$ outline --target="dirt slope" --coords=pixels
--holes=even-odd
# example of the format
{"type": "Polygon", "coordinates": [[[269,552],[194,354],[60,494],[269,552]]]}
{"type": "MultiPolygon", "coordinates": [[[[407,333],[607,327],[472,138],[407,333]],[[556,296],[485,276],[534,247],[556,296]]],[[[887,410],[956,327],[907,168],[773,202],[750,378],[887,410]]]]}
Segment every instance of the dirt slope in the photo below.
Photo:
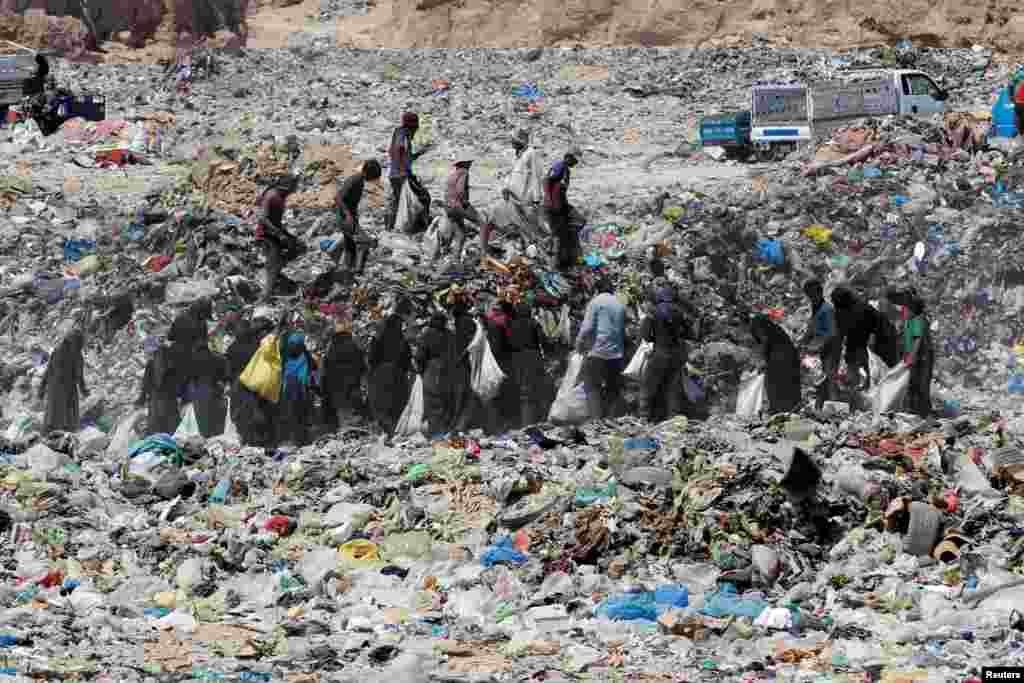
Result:
{"type": "MultiPolygon", "coordinates": [[[[922,45],[957,47],[981,43],[1014,53],[1024,48],[1024,17],[1018,0],[856,0],[693,0],[683,3],[660,0],[520,0],[394,0],[392,19],[374,37],[382,47],[560,46],[668,45],[708,47],[748,41],[754,33],[766,34],[773,42],[796,46],[839,47],[885,43],[906,37],[922,45]]],[[[342,31],[347,20],[340,21],[342,31]]]]}

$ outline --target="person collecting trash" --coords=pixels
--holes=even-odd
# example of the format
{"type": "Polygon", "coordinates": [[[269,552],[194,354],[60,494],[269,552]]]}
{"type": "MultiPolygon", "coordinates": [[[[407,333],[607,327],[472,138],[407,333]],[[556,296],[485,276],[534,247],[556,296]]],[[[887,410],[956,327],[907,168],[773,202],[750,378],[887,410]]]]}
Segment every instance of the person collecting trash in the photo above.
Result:
{"type": "Polygon", "coordinates": [[[283,218],[289,196],[298,189],[298,178],[292,174],[279,179],[276,184],[266,189],[260,197],[258,203],[259,216],[255,238],[262,243],[266,260],[265,269],[265,279],[262,297],[263,303],[270,302],[281,277],[281,271],[286,263],[301,254],[301,242],[283,227],[283,218]]]}
{"type": "Polygon", "coordinates": [[[479,227],[483,249],[482,256],[487,256],[486,247],[490,229],[485,219],[470,202],[469,174],[473,163],[472,155],[464,151],[455,155],[452,170],[448,178],[446,188],[446,207],[447,217],[455,231],[452,252],[456,260],[460,260],[466,239],[466,220],[472,222],[479,227]]]}
{"type": "Polygon", "coordinates": [[[270,444],[271,404],[249,389],[241,382],[240,377],[259,348],[261,342],[265,336],[273,331],[273,324],[266,312],[257,310],[253,315],[251,322],[241,319],[235,324],[235,339],[227,352],[228,378],[231,383],[230,404],[231,419],[238,432],[243,444],[258,446],[270,444]]]}
{"type": "Polygon", "coordinates": [[[798,345],[800,349],[806,349],[809,353],[818,355],[821,361],[824,377],[816,390],[816,409],[821,410],[825,401],[835,399],[838,393],[836,384],[841,342],[836,333],[835,314],[833,306],[825,300],[823,286],[819,280],[811,280],[805,283],[803,289],[810,302],[812,315],[811,323],[798,345]]]}
{"type": "Polygon", "coordinates": [[[387,231],[394,231],[398,213],[398,206],[405,183],[413,177],[412,164],[423,152],[417,153],[413,152],[413,141],[419,129],[419,115],[414,112],[404,112],[401,116],[401,125],[393,131],[389,151],[389,179],[391,187],[391,192],[387,224],[387,231]]]}
{"type": "Polygon", "coordinates": [[[573,209],[568,200],[568,191],[572,170],[579,162],[580,153],[576,147],[566,152],[563,158],[553,163],[545,179],[543,205],[553,238],[555,242],[556,264],[559,270],[566,270],[574,266],[579,255],[579,239],[575,227],[571,225],[570,219],[573,209]]]}
{"type": "Polygon", "coordinates": [[[899,290],[890,290],[886,296],[889,301],[902,307],[904,352],[904,365],[910,369],[910,378],[905,401],[906,410],[921,417],[929,417],[933,409],[931,399],[931,386],[935,357],[931,333],[931,324],[925,310],[925,303],[914,288],[899,290]]]}
{"type": "Polygon", "coordinates": [[[281,444],[302,446],[308,443],[314,404],[312,379],[315,375],[316,367],[305,343],[305,333],[300,329],[289,329],[282,325],[279,329],[280,356],[282,360],[281,396],[278,406],[278,424],[277,441],[281,444]]]}
{"type": "Polygon", "coordinates": [[[453,391],[451,366],[454,339],[447,329],[447,317],[441,313],[435,313],[431,317],[418,342],[415,358],[417,372],[423,376],[424,417],[431,435],[440,435],[446,433],[452,423],[453,391]]]}
{"type": "Polygon", "coordinates": [[[325,424],[337,428],[341,427],[361,413],[363,408],[361,392],[362,381],[366,364],[365,354],[353,337],[353,326],[351,317],[347,315],[336,321],[334,332],[321,365],[321,388],[325,424]]]}
{"type": "Polygon", "coordinates": [[[640,395],[640,417],[652,423],[671,418],[682,413],[685,393],[686,367],[686,347],[687,327],[683,311],[677,300],[675,289],[666,283],[658,287],[641,325],[640,335],[642,339],[653,344],[653,349],[645,364],[640,395]]]}
{"type": "Polygon", "coordinates": [[[226,422],[227,410],[224,395],[224,385],[227,380],[227,362],[225,358],[213,352],[204,340],[196,344],[187,367],[189,388],[188,400],[192,403],[200,433],[205,439],[223,434],[226,422]]]}
{"type": "Polygon", "coordinates": [[[514,316],[507,324],[508,331],[506,345],[508,349],[507,358],[507,366],[509,370],[512,390],[518,396],[520,419],[520,428],[530,427],[540,421],[545,413],[542,403],[546,379],[544,360],[544,335],[540,324],[534,319],[531,307],[526,302],[520,302],[516,307],[514,316]]]}
{"type": "Polygon", "coordinates": [[[577,337],[575,348],[577,353],[587,354],[581,372],[585,389],[589,398],[589,407],[591,420],[616,416],[622,396],[622,373],[624,369],[626,309],[614,294],[611,280],[603,276],[597,283],[598,295],[589,303],[577,337]]]}
{"type": "Polygon", "coordinates": [[[167,343],[162,343],[147,363],[142,383],[141,393],[136,405],[140,407],[146,406],[148,410],[148,434],[162,433],[172,434],[176,431],[180,418],[178,398],[183,381],[177,364],[180,359],[173,346],[167,343]]]}
{"type": "Polygon", "coordinates": [[[84,379],[84,367],[83,350],[85,342],[84,333],[75,329],[64,337],[50,356],[39,389],[39,400],[45,400],[45,410],[43,424],[43,434],[54,431],[77,432],[80,427],[80,408],[79,393],[83,398],[89,395],[84,379]]]}
{"type": "Polygon", "coordinates": [[[393,312],[380,322],[369,352],[368,363],[369,367],[368,394],[370,412],[378,427],[386,433],[393,432],[408,400],[411,386],[408,375],[412,364],[411,351],[404,332],[404,320],[412,314],[412,307],[408,300],[403,299],[397,303],[393,312]]]}
{"type": "Polygon", "coordinates": [[[895,330],[889,321],[876,309],[858,297],[847,287],[840,287],[833,291],[831,298],[834,307],[837,336],[836,344],[837,348],[845,343],[845,359],[848,373],[856,390],[867,389],[871,383],[870,367],[868,352],[869,344],[887,366],[892,367],[899,362],[899,350],[896,346],[895,330]]]}
{"type": "Polygon", "coordinates": [[[751,318],[750,330],[755,342],[759,345],[764,364],[762,370],[765,376],[765,393],[769,414],[793,412],[797,410],[802,402],[800,374],[800,358],[796,347],[786,332],[764,314],[757,313],[751,318]]]}
{"type": "Polygon", "coordinates": [[[361,228],[359,220],[359,207],[367,182],[376,182],[381,178],[382,172],[380,164],[375,160],[370,159],[364,163],[360,173],[348,177],[341,185],[336,193],[335,204],[338,220],[338,226],[343,236],[332,249],[332,257],[336,261],[344,254],[343,268],[347,271],[355,271],[361,274],[365,269],[369,240],[361,228]]]}
{"type": "Polygon", "coordinates": [[[447,301],[451,309],[455,332],[454,345],[455,358],[452,373],[453,408],[454,430],[458,432],[468,431],[476,419],[482,415],[481,402],[472,389],[471,381],[472,373],[471,364],[467,348],[475,336],[478,321],[472,312],[463,287],[459,285],[453,285],[448,292],[447,301]]]}
{"type": "MultiPolygon", "coordinates": [[[[530,144],[528,131],[519,130],[511,141],[516,159],[512,170],[505,179],[500,200],[494,209],[490,218],[495,230],[501,233],[519,235],[526,243],[539,241],[543,236],[540,207],[543,197],[543,184],[544,174],[540,158],[535,148],[530,144]]],[[[482,233],[484,252],[486,256],[490,236],[482,233]]]]}

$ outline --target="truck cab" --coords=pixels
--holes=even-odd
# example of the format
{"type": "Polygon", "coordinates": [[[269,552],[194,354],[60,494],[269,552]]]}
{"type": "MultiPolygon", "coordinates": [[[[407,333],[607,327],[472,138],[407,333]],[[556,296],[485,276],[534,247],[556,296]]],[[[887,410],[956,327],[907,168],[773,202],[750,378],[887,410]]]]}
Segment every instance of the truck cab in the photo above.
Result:
{"type": "Polygon", "coordinates": [[[899,113],[903,115],[928,115],[945,112],[948,93],[929,76],[922,72],[914,70],[898,70],[893,73],[899,95],[899,113]]]}

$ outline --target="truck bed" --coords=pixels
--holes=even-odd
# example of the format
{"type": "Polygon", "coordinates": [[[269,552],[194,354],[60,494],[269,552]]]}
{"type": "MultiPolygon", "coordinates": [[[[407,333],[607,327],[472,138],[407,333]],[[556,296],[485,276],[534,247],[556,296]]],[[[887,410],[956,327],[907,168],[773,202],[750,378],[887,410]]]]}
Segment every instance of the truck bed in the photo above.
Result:
{"type": "Polygon", "coordinates": [[[850,83],[838,81],[822,82],[811,85],[811,121],[816,122],[825,122],[833,120],[896,114],[899,110],[899,102],[895,79],[890,76],[850,83]]]}

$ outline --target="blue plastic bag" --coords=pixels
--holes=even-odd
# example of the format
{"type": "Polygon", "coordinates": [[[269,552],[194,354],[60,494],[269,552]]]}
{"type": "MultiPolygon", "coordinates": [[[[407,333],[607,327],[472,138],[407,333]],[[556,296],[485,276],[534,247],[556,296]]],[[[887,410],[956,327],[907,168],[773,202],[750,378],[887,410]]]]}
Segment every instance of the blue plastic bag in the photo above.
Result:
{"type": "Polygon", "coordinates": [[[672,608],[684,608],[688,606],[688,588],[684,585],[664,585],[659,587],[653,592],[644,591],[621,594],[607,598],[597,609],[598,616],[603,616],[613,621],[655,621],[659,615],[672,608]]]}
{"type": "Polygon", "coordinates": [[[65,261],[76,262],[80,260],[85,256],[94,253],[96,249],[96,242],[91,240],[65,240],[63,246],[64,257],[65,261]]]}
{"type": "Polygon", "coordinates": [[[716,618],[721,618],[729,616],[756,618],[769,606],[763,600],[748,598],[741,598],[736,592],[735,586],[729,583],[725,583],[720,586],[719,590],[710,592],[705,595],[705,606],[699,610],[703,614],[716,618]]]}
{"type": "Polygon", "coordinates": [[[757,260],[763,262],[776,266],[781,266],[785,264],[785,257],[783,244],[780,240],[760,239],[757,244],[757,260]]]}
{"type": "Polygon", "coordinates": [[[528,557],[513,547],[512,539],[507,536],[500,539],[481,556],[481,564],[486,567],[492,567],[498,564],[513,564],[520,565],[527,562],[528,557]]]}

